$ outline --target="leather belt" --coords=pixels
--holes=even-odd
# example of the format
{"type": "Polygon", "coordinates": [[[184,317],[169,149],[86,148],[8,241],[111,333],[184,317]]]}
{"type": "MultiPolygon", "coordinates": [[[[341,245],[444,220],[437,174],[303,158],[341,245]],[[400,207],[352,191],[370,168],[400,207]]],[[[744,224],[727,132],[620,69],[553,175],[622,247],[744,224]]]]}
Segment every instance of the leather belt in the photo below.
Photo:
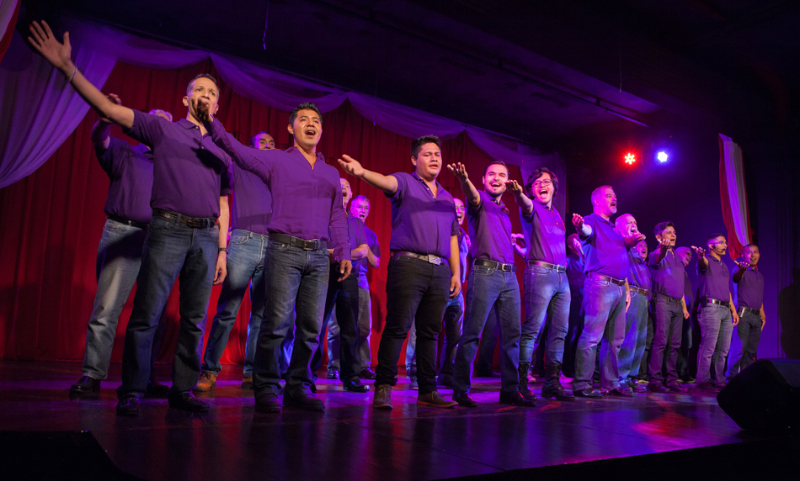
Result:
{"type": "Polygon", "coordinates": [[[179,223],[193,228],[208,228],[214,226],[217,222],[217,218],[212,217],[204,218],[197,218],[188,216],[172,211],[162,209],[154,208],[152,215],[174,220],[179,223]]]}
{"type": "Polygon", "coordinates": [[[490,259],[478,258],[473,261],[473,266],[483,266],[493,268],[499,271],[508,272],[516,272],[516,266],[512,264],[506,264],[491,260],[490,259]]]}
{"type": "Polygon", "coordinates": [[[314,250],[326,249],[327,246],[326,241],[320,239],[306,240],[293,236],[281,233],[269,233],[269,240],[272,241],[285,244],[305,250],[309,251],[314,250]]]}
{"type": "Polygon", "coordinates": [[[585,276],[589,279],[597,279],[609,282],[616,285],[620,286],[624,286],[626,280],[622,279],[617,279],[612,277],[594,273],[589,273],[585,276]]]}
{"type": "Polygon", "coordinates": [[[760,315],[760,310],[756,309],[749,308],[749,307],[742,306],[739,308],[739,312],[738,314],[740,317],[746,313],[750,312],[751,313],[758,315],[760,315]]]}
{"type": "Polygon", "coordinates": [[[560,273],[566,273],[566,266],[557,265],[549,263],[543,261],[533,260],[527,260],[527,264],[531,266],[535,266],[547,268],[553,270],[560,273]]]}
{"type": "Polygon", "coordinates": [[[650,291],[648,289],[644,289],[637,286],[634,286],[630,285],[629,287],[631,292],[633,292],[641,294],[645,296],[647,296],[648,295],[650,291]]]}
{"type": "Polygon", "coordinates": [[[716,299],[705,297],[702,300],[702,306],[706,306],[710,304],[714,304],[727,307],[730,307],[730,302],[728,301],[721,301],[716,299]]]}
{"type": "Polygon", "coordinates": [[[114,215],[107,215],[107,218],[116,222],[139,228],[140,229],[148,229],[148,223],[142,223],[138,222],[122,217],[114,215]]]}
{"type": "Polygon", "coordinates": [[[421,260],[428,263],[436,265],[440,265],[444,263],[444,258],[438,256],[427,254],[429,255],[423,255],[412,252],[406,251],[391,251],[391,256],[395,258],[405,257],[409,257],[421,260]]]}
{"type": "Polygon", "coordinates": [[[662,299],[668,302],[676,303],[680,303],[681,299],[680,298],[676,298],[662,294],[658,293],[656,295],[656,300],[661,299],[662,299]]]}

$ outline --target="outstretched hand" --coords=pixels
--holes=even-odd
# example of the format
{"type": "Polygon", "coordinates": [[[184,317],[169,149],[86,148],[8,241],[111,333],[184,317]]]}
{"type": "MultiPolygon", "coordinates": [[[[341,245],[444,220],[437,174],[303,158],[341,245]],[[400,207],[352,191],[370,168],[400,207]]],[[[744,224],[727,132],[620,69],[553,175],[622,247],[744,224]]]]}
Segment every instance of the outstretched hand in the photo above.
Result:
{"type": "Polygon", "coordinates": [[[461,163],[454,164],[450,164],[446,166],[459,180],[459,181],[463,182],[468,180],[468,174],[465,166],[461,163]]]}
{"type": "Polygon", "coordinates": [[[572,221],[573,224],[579,232],[582,229],[584,225],[584,220],[582,216],[578,214],[573,214],[572,221]]]}
{"type": "Polygon", "coordinates": [[[751,266],[746,262],[739,262],[737,261],[736,263],[740,271],[748,270],[747,269],[751,266]]]}
{"type": "Polygon", "coordinates": [[[71,56],[71,46],[68,31],[63,34],[63,43],[58,41],[46,21],[40,22],[33,21],[29,27],[31,34],[28,38],[29,43],[47,60],[55,67],[60,70],[64,71],[72,65],[71,56]]]}
{"type": "Polygon", "coordinates": [[[508,190],[514,195],[518,195],[524,193],[522,185],[520,184],[515,180],[507,180],[506,183],[507,190],[508,190]]]}
{"type": "Polygon", "coordinates": [[[338,159],[338,162],[345,171],[349,174],[353,176],[359,177],[363,175],[365,170],[360,162],[348,155],[342,155],[342,157],[338,159]]]}
{"type": "Polygon", "coordinates": [[[704,258],[705,256],[705,249],[704,249],[701,247],[691,246],[691,247],[698,256],[698,258],[704,258]]]}

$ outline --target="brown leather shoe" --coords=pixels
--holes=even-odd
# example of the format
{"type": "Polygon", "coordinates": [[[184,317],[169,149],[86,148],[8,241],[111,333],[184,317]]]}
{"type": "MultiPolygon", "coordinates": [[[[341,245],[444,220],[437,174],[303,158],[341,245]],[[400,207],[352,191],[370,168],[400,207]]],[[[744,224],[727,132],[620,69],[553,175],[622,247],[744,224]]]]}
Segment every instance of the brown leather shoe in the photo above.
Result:
{"type": "Polygon", "coordinates": [[[203,372],[200,377],[196,386],[194,390],[200,392],[210,391],[212,389],[216,386],[216,381],[217,375],[212,372],[203,372]]]}
{"type": "Polygon", "coordinates": [[[253,382],[253,376],[252,375],[243,377],[242,383],[241,387],[244,389],[248,389],[252,390],[254,389],[253,382]]]}
{"type": "Polygon", "coordinates": [[[392,410],[391,397],[392,386],[387,384],[375,386],[375,393],[373,403],[373,409],[392,410]]]}
{"type": "Polygon", "coordinates": [[[459,404],[458,402],[454,401],[448,401],[444,399],[438,391],[434,391],[427,394],[420,394],[418,398],[417,405],[425,405],[434,407],[445,408],[453,408],[459,404]]]}

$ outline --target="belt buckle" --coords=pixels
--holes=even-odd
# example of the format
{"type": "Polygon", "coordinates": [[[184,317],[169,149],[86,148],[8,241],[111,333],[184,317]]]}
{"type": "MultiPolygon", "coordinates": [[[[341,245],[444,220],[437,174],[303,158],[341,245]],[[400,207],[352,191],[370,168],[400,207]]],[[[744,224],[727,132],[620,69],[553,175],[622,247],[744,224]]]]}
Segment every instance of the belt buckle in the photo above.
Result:
{"type": "Polygon", "coordinates": [[[512,269],[512,265],[508,264],[499,264],[501,272],[510,272],[512,269]]]}
{"type": "Polygon", "coordinates": [[[427,257],[427,261],[432,264],[439,265],[443,264],[442,263],[442,258],[434,255],[428,255],[427,257]]]}
{"type": "Polygon", "coordinates": [[[319,249],[319,241],[320,240],[316,239],[313,241],[304,241],[303,250],[310,251],[319,249]]]}

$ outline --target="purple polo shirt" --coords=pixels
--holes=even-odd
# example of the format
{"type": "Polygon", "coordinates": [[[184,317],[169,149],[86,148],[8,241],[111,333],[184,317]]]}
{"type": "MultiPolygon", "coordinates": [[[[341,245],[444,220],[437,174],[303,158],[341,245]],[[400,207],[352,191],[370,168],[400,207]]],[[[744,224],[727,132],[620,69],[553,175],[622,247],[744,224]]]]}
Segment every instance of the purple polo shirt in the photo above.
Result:
{"type": "MultiPolygon", "coordinates": [[[[368,262],[366,258],[364,258],[356,262],[354,266],[358,275],[358,286],[362,289],[369,290],[369,283],[367,278],[368,262]]],[[[366,242],[375,257],[381,257],[379,244],[377,236],[374,231],[365,226],[366,242]]]]}
{"type": "Polygon", "coordinates": [[[484,191],[479,191],[480,204],[475,206],[465,200],[467,207],[467,217],[470,235],[472,241],[471,254],[473,259],[487,259],[507,264],[513,264],[514,260],[511,239],[512,228],[508,210],[501,199],[498,205],[491,196],[484,191]]]}
{"type": "Polygon", "coordinates": [[[684,290],[685,266],[680,256],[676,255],[674,250],[670,249],[664,258],[660,263],[656,263],[658,256],[658,251],[650,253],[648,262],[651,272],[653,283],[653,289],[655,293],[678,299],[684,296],[684,290]]]}
{"type": "Polygon", "coordinates": [[[759,309],[763,306],[764,279],[763,275],[757,270],[748,268],[744,273],[741,279],[737,284],[737,302],[739,307],[747,307],[753,309],[759,309]]]}
{"type": "Polygon", "coordinates": [[[708,262],[706,270],[701,269],[700,263],[697,264],[698,274],[700,280],[699,297],[701,299],[706,297],[726,302],[730,300],[730,289],[729,282],[730,274],[729,269],[725,263],[720,260],[714,259],[711,255],[707,255],[706,258],[708,262]]]}
{"type": "Polygon", "coordinates": [[[231,209],[231,228],[244,230],[267,236],[272,214],[272,196],[265,182],[256,175],[243,169],[234,163],[231,167],[233,180],[233,199],[231,209]]]}
{"type": "Polygon", "coordinates": [[[230,159],[220,148],[216,146],[209,135],[202,136],[199,127],[185,119],[172,123],[161,117],[134,110],[133,126],[124,133],[150,147],[153,151],[154,165],[152,196],[150,202],[150,207],[173,211],[191,217],[219,217],[220,197],[231,193],[231,185],[227,169],[230,159]]]}
{"type": "Polygon", "coordinates": [[[326,163],[323,155],[319,152],[313,168],[300,151],[293,147],[286,150],[259,150],[245,146],[225,131],[221,122],[216,119],[206,126],[214,142],[242,168],[253,173],[264,181],[272,195],[272,216],[268,229],[270,233],[282,233],[306,240],[321,239],[333,244],[335,261],[350,260],[350,255],[347,218],[342,205],[342,193],[338,170],[326,163]]]}
{"type": "Polygon", "coordinates": [[[532,200],[533,210],[530,216],[524,216],[520,207],[520,218],[531,225],[528,243],[527,260],[536,260],[566,267],[567,259],[565,239],[566,233],[565,225],[558,211],[553,207],[548,208],[536,200],[532,200]]]}
{"type": "Polygon", "coordinates": [[[110,179],[110,184],[107,199],[104,208],[106,214],[125,218],[132,221],[146,224],[150,222],[152,214],[150,203],[153,181],[153,152],[142,143],[132,148],[126,141],[111,137],[108,149],[104,150],[96,144],[95,151],[99,163],[110,179]]]}
{"type": "Polygon", "coordinates": [[[618,232],[613,223],[593,213],[583,218],[585,223],[593,229],[589,237],[584,238],[580,231],[578,232],[582,244],[585,257],[585,274],[593,273],[612,277],[616,279],[623,280],[627,278],[629,265],[628,254],[622,235],[618,232]]]}
{"type": "Polygon", "coordinates": [[[425,182],[415,173],[396,173],[392,174],[397,180],[398,188],[394,194],[385,194],[390,198],[392,207],[392,233],[390,243],[390,251],[408,251],[424,255],[429,254],[445,258],[450,258],[450,237],[457,235],[460,228],[457,221],[453,197],[436,181],[437,195],[434,199],[432,192],[425,182]]]}
{"type": "Polygon", "coordinates": [[[692,284],[688,274],[688,272],[684,271],[684,296],[687,308],[691,311],[691,307],[694,303],[694,292],[692,284]]]}
{"type": "Polygon", "coordinates": [[[581,292],[584,287],[585,278],[584,269],[585,268],[584,259],[571,251],[567,256],[567,268],[566,272],[571,292],[581,292]]]}
{"type": "Polygon", "coordinates": [[[646,261],[640,257],[639,253],[632,249],[632,250],[628,252],[629,260],[629,270],[627,278],[629,285],[649,290],[652,288],[651,277],[646,261]]]}

